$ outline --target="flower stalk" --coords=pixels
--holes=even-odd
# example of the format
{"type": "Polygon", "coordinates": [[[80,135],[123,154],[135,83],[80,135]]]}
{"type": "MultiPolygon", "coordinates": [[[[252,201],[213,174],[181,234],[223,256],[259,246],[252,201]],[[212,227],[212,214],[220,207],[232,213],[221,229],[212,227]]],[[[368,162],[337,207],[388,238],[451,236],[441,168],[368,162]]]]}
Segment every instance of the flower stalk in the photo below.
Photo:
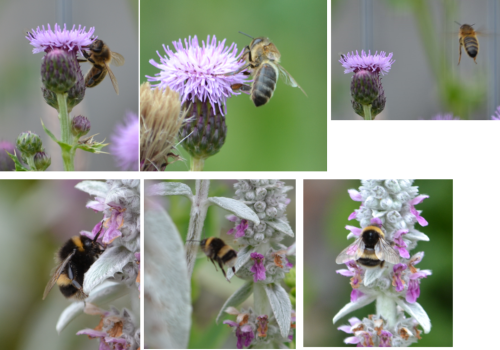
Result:
{"type": "MultiPolygon", "coordinates": [[[[67,93],[56,93],[58,105],[59,118],[61,131],[61,141],[68,145],[72,144],[71,124],[69,115],[67,107],[67,93]]],[[[64,171],[74,171],[74,156],[76,149],[72,148],[68,149],[61,146],[62,158],[63,156],[64,171]]]]}
{"type": "Polygon", "coordinates": [[[372,120],[371,112],[372,108],[372,106],[370,105],[363,105],[364,119],[367,120],[372,120]]]}

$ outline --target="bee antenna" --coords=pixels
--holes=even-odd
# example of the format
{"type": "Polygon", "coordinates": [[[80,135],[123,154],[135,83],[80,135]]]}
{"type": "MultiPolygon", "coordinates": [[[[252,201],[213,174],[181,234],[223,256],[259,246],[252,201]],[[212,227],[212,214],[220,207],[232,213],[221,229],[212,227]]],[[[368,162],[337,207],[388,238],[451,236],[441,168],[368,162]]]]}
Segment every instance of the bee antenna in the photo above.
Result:
{"type": "Polygon", "coordinates": [[[239,33],[249,37],[253,39],[255,39],[253,37],[247,34],[240,31],[239,32],[239,33]]]}
{"type": "Polygon", "coordinates": [[[462,25],[458,22],[456,21],[454,22],[461,26],[462,25]]]}

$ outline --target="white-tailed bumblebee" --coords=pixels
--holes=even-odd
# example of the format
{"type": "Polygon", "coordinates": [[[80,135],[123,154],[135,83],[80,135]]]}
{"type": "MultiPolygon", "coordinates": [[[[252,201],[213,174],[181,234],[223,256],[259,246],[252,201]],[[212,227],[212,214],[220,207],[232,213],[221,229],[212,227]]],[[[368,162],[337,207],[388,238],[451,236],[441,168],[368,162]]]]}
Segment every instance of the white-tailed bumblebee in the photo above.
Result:
{"type": "Polygon", "coordinates": [[[236,261],[237,257],[237,252],[230,246],[225,243],[222,239],[215,237],[210,237],[200,241],[200,245],[201,249],[207,257],[211,260],[216,268],[215,261],[216,261],[221,269],[224,275],[227,279],[226,273],[223,266],[226,265],[233,270],[233,273],[235,273],[234,265],[236,261]]]}
{"type": "Polygon", "coordinates": [[[100,230],[93,240],[85,236],[74,236],[65,243],[56,254],[56,261],[58,264],[51,273],[51,277],[46,287],[43,296],[44,300],[55,284],[59,286],[61,293],[67,298],[73,298],[82,300],[88,297],[83,291],[83,286],[84,274],[88,271],[90,267],[98,258],[103,251],[103,247],[96,241],[102,229],[102,225],[100,230]]]}
{"type": "Polygon", "coordinates": [[[385,261],[395,264],[400,263],[399,254],[385,239],[385,235],[381,228],[374,226],[367,226],[362,231],[359,238],[340,253],[336,259],[336,264],[342,264],[350,260],[356,260],[361,265],[368,267],[374,267],[378,266],[383,267],[384,261],[385,261]]]}

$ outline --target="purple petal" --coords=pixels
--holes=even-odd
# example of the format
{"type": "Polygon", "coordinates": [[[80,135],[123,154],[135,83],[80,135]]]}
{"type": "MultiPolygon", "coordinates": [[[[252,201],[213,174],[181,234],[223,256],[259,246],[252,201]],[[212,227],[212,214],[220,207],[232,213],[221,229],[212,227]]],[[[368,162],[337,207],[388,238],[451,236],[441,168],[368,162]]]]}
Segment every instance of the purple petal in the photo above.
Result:
{"type": "Polygon", "coordinates": [[[351,334],[353,333],[351,329],[351,326],[345,325],[343,326],[337,328],[337,329],[345,332],[351,334]]]}
{"type": "Polygon", "coordinates": [[[92,329],[84,329],[77,332],[76,335],[86,335],[95,338],[102,337],[106,337],[107,335],[107,333],[105,332],[99,331],[92,329]]]}
{"type": "Polygon", "coordinates": [[[354,226],[346,225],[345,228],[353,233],[354,236],[359,237],[362,231],[362,229],[354,226]]]}
{"type": "Polygon", "coordinates": [[[355,275],[355,272],[349,270],[343,269],[339,270],[338,270],[335,272],[343,276],[347,277],[351,277],[355,275]]]}
{"type": "Polygon", "coordinates": [[[361,323],[361,320],[356,317],[352,317],[348,319],[349,324],[350,322],[351,327],[357,324],[361,323]]]}
{"type": "Polygon", "coordinates": [[[235,322],[231,320],[226,320],[222,322],[224,323],[222,324],[227,324],[232,327],[238,327],[238,323],[235,322]]]}
{"type": "Polygon", "coordinates": [[[348,192],[352,200],[357,201],[362,201],[362,197],[361,193],[354,189],[349,189],[348,192]]]}
{"type": "Polygon", "coordinates": [[[358,298],[359,298],[365,294],[363,293],[357,289],[353,289],[351,293],[350,298],[351,302],[356,302],[358,298]]]}
{"type": "Polygon", "coordinates": [[[358,337],[354,336],[355,337],[349,337],[344,340],[345,343],[348,344],[357,344],[361,341],[360,340],[358,337]]]}
{"type": "Polygon", "coordinates": [[[357,211],[355,211],[351,213],[348,218],[349,221],[356,218],[357,213],[355,212],[357,211]]]}
{"type": "Polygon", "coordinates": [[[384,225],[383,224],[380,218],[372,218],[370,221],[372,225],[380,226],[384,225]]]}

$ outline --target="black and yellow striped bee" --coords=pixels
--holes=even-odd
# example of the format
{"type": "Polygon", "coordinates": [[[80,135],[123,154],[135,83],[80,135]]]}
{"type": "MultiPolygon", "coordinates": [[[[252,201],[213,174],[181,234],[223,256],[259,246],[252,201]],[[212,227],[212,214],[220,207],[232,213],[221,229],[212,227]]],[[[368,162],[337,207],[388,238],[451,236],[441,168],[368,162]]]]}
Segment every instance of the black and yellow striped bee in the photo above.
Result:
{"type": "Polygon", "coordinates": [[[235,272],[234,265],[236,261],[237,257],[237,252],[230,246],[225,243],[222,239],[215,237],[210,237],[200,241],[200,245],[201,249],[206,256],[211,260],[216,268],[215,262],[217,262],[227,280],[226,273],[223,266],[225,265],[229,268],[232,268],[234,274],[235,272]]]}
{"type": "Polygon", "coordinates": [[[101,244],[96,241],[102,229],[102,225],[100,230],[93,240],[85,236],[74,236],[65,243],[60,249],[56,255],[56,260],[58,264],[51,273],[51,277],[46,287],[43,296],[44,300],[55,284],[59,286],[61,293],[67,298],[73,298],[81,301],[89,296],[83,292],[83,287],[84,275],[98,258],[104,249],[101,244]]]}

